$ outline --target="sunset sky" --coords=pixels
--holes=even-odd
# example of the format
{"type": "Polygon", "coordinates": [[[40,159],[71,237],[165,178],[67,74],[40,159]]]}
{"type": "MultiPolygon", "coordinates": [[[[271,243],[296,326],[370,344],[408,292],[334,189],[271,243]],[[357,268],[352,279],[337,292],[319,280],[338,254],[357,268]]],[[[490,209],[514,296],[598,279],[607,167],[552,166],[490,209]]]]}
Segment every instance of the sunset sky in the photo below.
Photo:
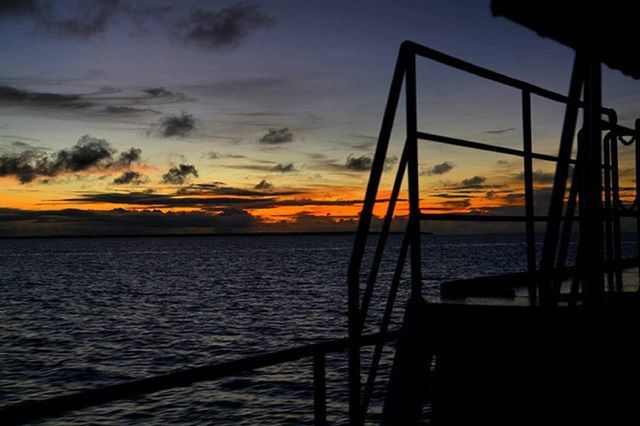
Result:
{"type": "MultiPolygon", "coordinates": [[[[261,2],[213,1],[83,1],[0,1],[0,235],[21,235],[206,232],[339,231],[355,229],[398,48],[407,39],[552,90],[566,94],[574,52],[502,18],[492,18],[488,1],[315,1],[273,0],[261,2]]],[[[521,149],[520,93],[422,60],[418,62],[418,106],[420,130],[521,149]]],[[[522,211],[522,159],[426,143],[420,145],[421,195],[424,211],[518,213],[522,211]]],[[[617,110],[621,123],[631,126],[640,113],[637,81],[604,68],[604,101],[617,110]]],[[[562,119],[562,105],[533,98],[534,151],[556,154],[562,119]]],[[[380,198],[387,194],[404,136],[403,112],[400,108],[380,198]]],[[[552,178],[553,163],[534,162],[537,208],[544,210],[552,178]]],[[[632,183],[631,151],[621,150],[623,186],[632,183]]],[[[403,205],[397,215],[407,214],[403,205]]]]}

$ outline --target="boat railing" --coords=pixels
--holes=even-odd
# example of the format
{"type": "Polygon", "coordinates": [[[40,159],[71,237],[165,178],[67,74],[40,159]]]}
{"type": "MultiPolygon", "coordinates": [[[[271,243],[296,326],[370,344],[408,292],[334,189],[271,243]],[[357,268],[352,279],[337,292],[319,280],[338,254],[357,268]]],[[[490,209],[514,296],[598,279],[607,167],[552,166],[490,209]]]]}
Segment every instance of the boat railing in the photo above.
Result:
{"type": "MultiPolygon", "coordinates": [[[[72,393],[51,398],[27,400],[0,408],[0,424],[7,425],[22,424],[36,420],[60,416],[75,410],[80,410],[122,400],[130,399],[154,393],[159,391],[189,386],[197,383],[222,379],[247,373],[251,371],[304,359],[311,359],[313,372],[314,425],[323,425],[327,424],[326,383],[326,354],[346,352],[349,343],[348,339],[337,339],[265,353],[219,363],[180,370],[165,374],[72,393]]],[[[398,332],[394,331],[383,336],[372,334],[361,337],[361,345],[368,346],[376,344],[381,337],[387,340],[397,338],[398,332]]]]}
{"type": "MultiPolygon", "coordinates": [[[[528,286],[529,301],[532,305],[553,303],[558,300],[561,282],[557,277],[565,269],[572,226],[575,219],[580,171],[575,166],[564,213],[565,189],[571,165],[578,165],[578,158],[572,158],[572,146],[576,128],[578,110],[588,106],[580,98],[584,79],[582,63],[575,63],[568,96],[566,96],[467,62],[407,40],[402,44],[397,58],[376,147],[348,271],[349,359],[349,392],[350,424],[357,425],[364,422],[378,371],[383,345],[382,341],[375,346],[363,390],[361,379],[360,339],[364,330],[399,195],[406,171],[409,212],[407,224],[398,253],[378,331],[383,337],[389,328],[404,267],[408,256],[411,270],[411,297],[422,297],[420,221],[521,222],[525,224],[528,286]],[[521,150],[420,131],[417,124],[416,58],[423,58],[521,91],[521,100],[523,145],[521,150]],[[521,157],[524,162],[524,215],[454,214],[434,214],[423,212],[420,208],[418,150],[419,140],[521,157]],[[531,99],[533,95],[566,105],[559,152],[557,156],[534,152],[532,148],[531,99]],[[382,201],[378,195],[391,135],[404,84],[406,107],[406,137],[390,196],[382,201]],[[549,214],[542,216],[534,214],[533,159],[556,162],[556,170],[549,214]],[[361,298],[361,275],[367,240],[371,228],[375,203],[388,202],[361,298]],[[535,222],[547,222],[541,261],[541,271],[537,271],[535,229],[535,222]]],[[[620,216],[635,216],[640,230],[640,216],[631,208],[623,209],[618,182],[617,142],[630,145],[640,138],[640,120],[633,130],[619,124],[615,110],[601,107],[601,128],[606,131],[604,163],[600,165],[605,173],[605,210],[607,262],[621,261],[620,216]]],[[[640,185],[640,152],[636,142],[636,200],[640,185]]],[[[620,276],[616,272],[615,285],[620,286],[620,276]]],[[[611,273],[610,283],[615,282],[611,273]]]]}

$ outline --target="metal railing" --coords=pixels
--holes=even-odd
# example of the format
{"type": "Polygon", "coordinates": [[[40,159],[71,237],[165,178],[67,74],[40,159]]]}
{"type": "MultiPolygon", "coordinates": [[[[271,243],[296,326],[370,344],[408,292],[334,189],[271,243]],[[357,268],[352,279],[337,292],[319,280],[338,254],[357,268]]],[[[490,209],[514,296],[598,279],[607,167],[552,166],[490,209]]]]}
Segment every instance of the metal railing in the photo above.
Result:
{"type": "MultiPolygon", "coordinates": [[[[349,393],[350,423],[356,426],[364,422],[379,365],[383,342],[376,345],[363,391],[361,381],[360,342],[384,253],[406,168],[408,183],[409,218],[396,263],[378,332],[383,336],[388,328],[406,258],[409,253],[411,269],[411,297],[421,297],[421,267],[420,220],[494,222],[524,222],[526,235],[528,291],[531,305],[557,300],[561,283],[558,272],[565,269],[580,182],[578,160],[571,157],[578,111],[590,105],[580,100],[583,81],[583,59],[577,55],[568,96],[563,95],[464,61],[406,40],[401,46],[395,67],[384,113],[348,271],[349,345],[349,393]],[[518,90],[521,94],[523,146],[521,150],[434,134],[417,130],[416,60],[418,56],[518,90]],[[480,215],[476,214],[431,214],[421,212],[418,179],[418,140],[421,140],[521,157],[524,162],[525,211],[523,216],[480,215]],[[393,186],[364,289],[360,298],[360,278],[367,237],[370,230],[376,201],[403,83],[405,87],[406,115],[406,138],[393,186]],[[532,152],[531,95],[565,104],[566,108],[558,156],[532,152]],[[535,216],[533,201],[534,192],[532,163],[533,159],[556,162],[556,171],[549,215],[535,216]],[[541,265],[541,271],[537,271],[535,244],[535,222],[547,222],[541,265]],[[566,185],[570,165],[575,165],[566,210],[563,215],[566,185]]],[[[620,238],[620,222],[621,212],[617,168],[617,141],[626,137],[633,138],[624,142],[629,145],[640,138],[640,120],[633,129],[619,125],[614,109],[600,107],[599,126],[608,131],[606,147],[608,153],[600,167],[605,173],[605,195],[608,201],[605,218],[605,225],[612,230],[606,234],[608,262],[621,261],[620,238]]],[[[640,170],[636,167],[636,198],[639,191],[640,170]]],[[[640,152],[636,143],[636,166],[640,163],[640,152]]],[[[640,216],[636,215],[639,230],[640,216]]]]}
{"type": "MultiPolygon", "coordinates": [[[[39,419],[60,416],[71,411],[97,406],[120,400],[130,399],[160,391],[193,385],[196,383],[221,379],[263,368],[308,358],[312,359],[313,371],[314,425],[325,425],[327,420],[326,397],[326,355],[332,353],[340,353],[347,350],[349,343],[347,339],[337,339],[266,353],[220,363],[191,368],[142,379],[125,382],[45,399],[28,400],[0,408],[0,424],[5,425],[21,424],[39,419]]],[[[394,331],[384,335],[372,334],[362,337],[361,342],[362,346],[369,346],[379,343],[379,339],[391,340],[397,338],[398,332],[394,331]]]]}

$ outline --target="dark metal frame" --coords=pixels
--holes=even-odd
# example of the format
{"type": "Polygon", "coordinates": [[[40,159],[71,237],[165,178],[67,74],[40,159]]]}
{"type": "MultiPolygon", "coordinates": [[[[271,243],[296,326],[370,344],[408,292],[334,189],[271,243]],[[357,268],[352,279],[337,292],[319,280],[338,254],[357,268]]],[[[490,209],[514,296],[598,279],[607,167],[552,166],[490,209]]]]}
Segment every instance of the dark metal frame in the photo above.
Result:
{"type": "MultiPolygon", "coordinates": [[[[602,226],[603,210],[600,204],[600,192],[587,189],[600,187],[602,169],[608,174],[606,194],[612,207],[606,209],[606,219],[611,225],[611,232],[607,231],[607,259],[612,263],[621,261],[620,238],[620,207],[617,168],[617,148],[615,143],[609,144],[609,154],[602,165],[600,157],[599,131],[608,130],[612,142],[623,136],[637,137],[640,133],[640,119],[633,130],[617,124],[615,110],[601,107],[599,62],[581,53],[577,53],[568,97],[472,64],[406,40],[402,45],[397,59],[380,131],[348,271],[349,345],[349,394],[350,424],[356,425],[364,423],[378,368],[382,343],[376,346],[365,386],[362,393],[360,342],[398,196],[406,168],[408,173],[409,219],[397,262],[379,332],[383,336],[388,328],[403,267],[410,248],[411,282],[411,298],[421,297],[420,220],[525,222],[526,227],[528,286],[530,304],[552,306],[557,303],[560,292],[561,273],[569,269],[565,266],[578,193],[582,182],[582,226],[594,227],[581,241],[580,248],[590,244],[603,244],[602,226]],[[522,97],[523,151],[423,132],[417,129],[416,84],[416,57],[424,58],[520,90],[522,97]],[[418,140],[422,140],[522,157],[524,162],[525,216],[510,216],[449,214],[427,214],[420,211],[418,179],[418,140]],[[361,267],[388,148],[404,80],[406,107],[406,140],[365,288],[360,301],[360,281],[361,267]],[[558,156],[532,152],[531,95],[566,104],[566,109],[558,156]],[[551,204],[548,216],[534,216],[532,159],[551,161],[557,163],[551,204]],[[585,153],[578,156],[588,167],[578,167],[578,159],[571,159],[572,145],[575,134],[578,110],[585,110],[586,136],[585,153]],[[547,222],[539,273],[535,256],[535,222],[547,222]],[[565,189],[571,164],[576,165],[564,217],[565,189]],[[584,102],[579,99],[584,85],[586,94],[584,102]]],[[[601,281],[590,273],[602,276],[602,251],[590,251],[588,259],[585,250],[579,250],[581,262],[593,262],[589,272],[576,282],[577,286],[584,280],[585,294],[598,288],[601,281]]],[[[636,144],[636,165],[640,164],[640,152],[636,144]]],[[[636,168],[636,182],[640,182],[640,169],[636,168]]],[[[638,226],[640,230],[640,216],[636,215],[638,226]]]]}
{"type": "MultiPolygon", "coordinates": [[[[163,390],[189,386],[200,382],[217,380],[250,372],[254,370],[308,358],[312,358],[313,372],[314,406],[314,425],[325,425],[327,413],[326,406],[326,355],[332,353],[343,353],[349,348],[348,339],[336,339],[323,342],[266,353],[226,362],[181,370],[166,374],[117,384],[41,400],[29,400],[0,408],[0,424],[5,425],[21,424],[44,418],[59,416],[71,411],[100,405],[120,400],[131,399],[163,390]]],[[[380,339],[390,340],[397,339],[398,331],[391,331],[384,335],[372,334],[360,337],[361,346],[369,346],[378,344],[380,339]]]]}

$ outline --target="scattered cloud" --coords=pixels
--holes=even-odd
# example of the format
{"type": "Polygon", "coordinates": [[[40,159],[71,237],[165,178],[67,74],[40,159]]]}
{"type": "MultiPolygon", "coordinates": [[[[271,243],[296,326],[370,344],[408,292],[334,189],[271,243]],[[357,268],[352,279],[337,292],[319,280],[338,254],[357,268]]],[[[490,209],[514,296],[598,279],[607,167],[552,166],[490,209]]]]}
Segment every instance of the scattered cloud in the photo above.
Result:
{"type": "Polygon", "coordinates": [[[372,164],[372,160],[370,156],[363,155],[358,157],[352,156],[354,155],[349,155],[346,160],[345,167],[349,170],[362,172],[363,171],[369,171],[372,164]]]}
{"type": "Polygon", "coordinates": [[[268,132],[258,139],[258,143],[266,145],[278,145],[294,141],[293,140],[293,132],[289,128],[285,127],[278,129],[269,129],[268,132]]]}
{"type": "Polygon", "coordinates": [[[17,105],[35,107],[47,107],[70,108],[76,109],[90,107],[90,103],[82,99],[80,95],[72,94],[59,94],[44,92],[37,92],[19,89],[4,85],[0,85],[0,104],[11,105],[17,105]]]}
{"type": "Polygon", "coordinates": [[[139,185],[148,181],[148,179],[143,175],[137,172],[133,171],[125,171],[122,175],[118,177],[113,180],[113,184],[118,185],[127,185],[125,184],[134,185],[139,185]]]}
{"type": "Polygon", "coordinates": [[[469,188],[480,187],[481,187],[482,184],[486,182],[486,177],[477,175],[463,180],[462,179],[461,186],[469,188]]]}
{"type": "Polygon", "coordinates": [[[515,128],[502,128],[504,129],[486,130],[485,133],[492,134],[501,134],[510,132],[515,131],[515,128]]]}
{"type": "Polygon", "coordinates": [[[254,186],[254,189],[263,190],[267,190],[275,188],[273,187],[275,186],[266,180],[264,179],[254,186]]]}
{"type": "Polygon", "coordinates": [[[141,161],[142,150],[134,148],[116,155],[116,151],[107,140],[96,138],[87,134],[80,137],[76,144],[69,148],[62,149],[51,154],[38,147],[33,147],[25,143],[21,144],[18,149],[0,154],[0,177],[12,176],[18,179],[20,183],[29,183],[40,177],[53,177],[64,174],[77,174],[94,170],[100,171],[119,170],[129,168],[132,164],[141,161]]]}
{"type": "Polygon", "coordinates": [[[180,115],[170,115],[162,118],[158,123],[154,125],[149,133],[153,133],[165,138],[176,137],[181,138],[185,138],[193,135],[197,128],[197,119],[191,114],[185,113],[185,111],[181,111],[180,115]]]}
{"type": "MultiPolygon", "coordinates": [[[[549,183],[553,183],[555,174],[550,172],[546,172],[539,169],[532,172],[533,179],[535,182],[547,184],[549,183]]],[[[520,173],[514,176],[515,180],[524,181],[524,172],[520,172],[520,173]]]]}
{"type": "Polygon", "coordinates": [[[296,171],[295,167],[293,163],[288,163],[286,164],[278,164],[269,168],[272,171],[283,173],[287,173],[296,171]]]}
{"type": "Polygon", "coordinates": [[[377,137],[373,136],[364,135],[358,134],[354,134],[349,137],[356,140],[348,145],[352,148],[360,150],[365,150],[369,151],[376,146],[377,142],[377,137]]]}
{"type": "Polygon", "coordinates": [[[186,164],[180,164],[176,166],[169,169],[169,171],[162,176],[162,183],[168,184],[181,185],[185,183],[191,176],[198,177],[198,173],[194,165],[186,164]]]}
{"type": "Polygon", "coordinates": [[[212,151],[210,151],[203,154],[202,157],[203,158],[210,160],[216,160],[224,158],[231,159],[243,159],[247,157],[245,155],[235,154],[223,154],[218,152],[212,151]]]}
{"type": "Polygon", "coordinates": [[[173,32],[176,37],[184,41],[189,42],[206,49],[222,49],[236,46],[245,39],[255,30],[274,25],[275,21],[261,11],[259,5],[243,3],[226,7],[216,11],[201,9],[194,10],[188,17],[178,20],[174,26],[173,32]]]}
{"type": "Polygon", "coordinates": [[[423,171],[421,174],[430,176],[433,175],[442,175],[452,170],[455,166],[453,162],[447,161],[443,162],[435,165],[423,171]]]}

